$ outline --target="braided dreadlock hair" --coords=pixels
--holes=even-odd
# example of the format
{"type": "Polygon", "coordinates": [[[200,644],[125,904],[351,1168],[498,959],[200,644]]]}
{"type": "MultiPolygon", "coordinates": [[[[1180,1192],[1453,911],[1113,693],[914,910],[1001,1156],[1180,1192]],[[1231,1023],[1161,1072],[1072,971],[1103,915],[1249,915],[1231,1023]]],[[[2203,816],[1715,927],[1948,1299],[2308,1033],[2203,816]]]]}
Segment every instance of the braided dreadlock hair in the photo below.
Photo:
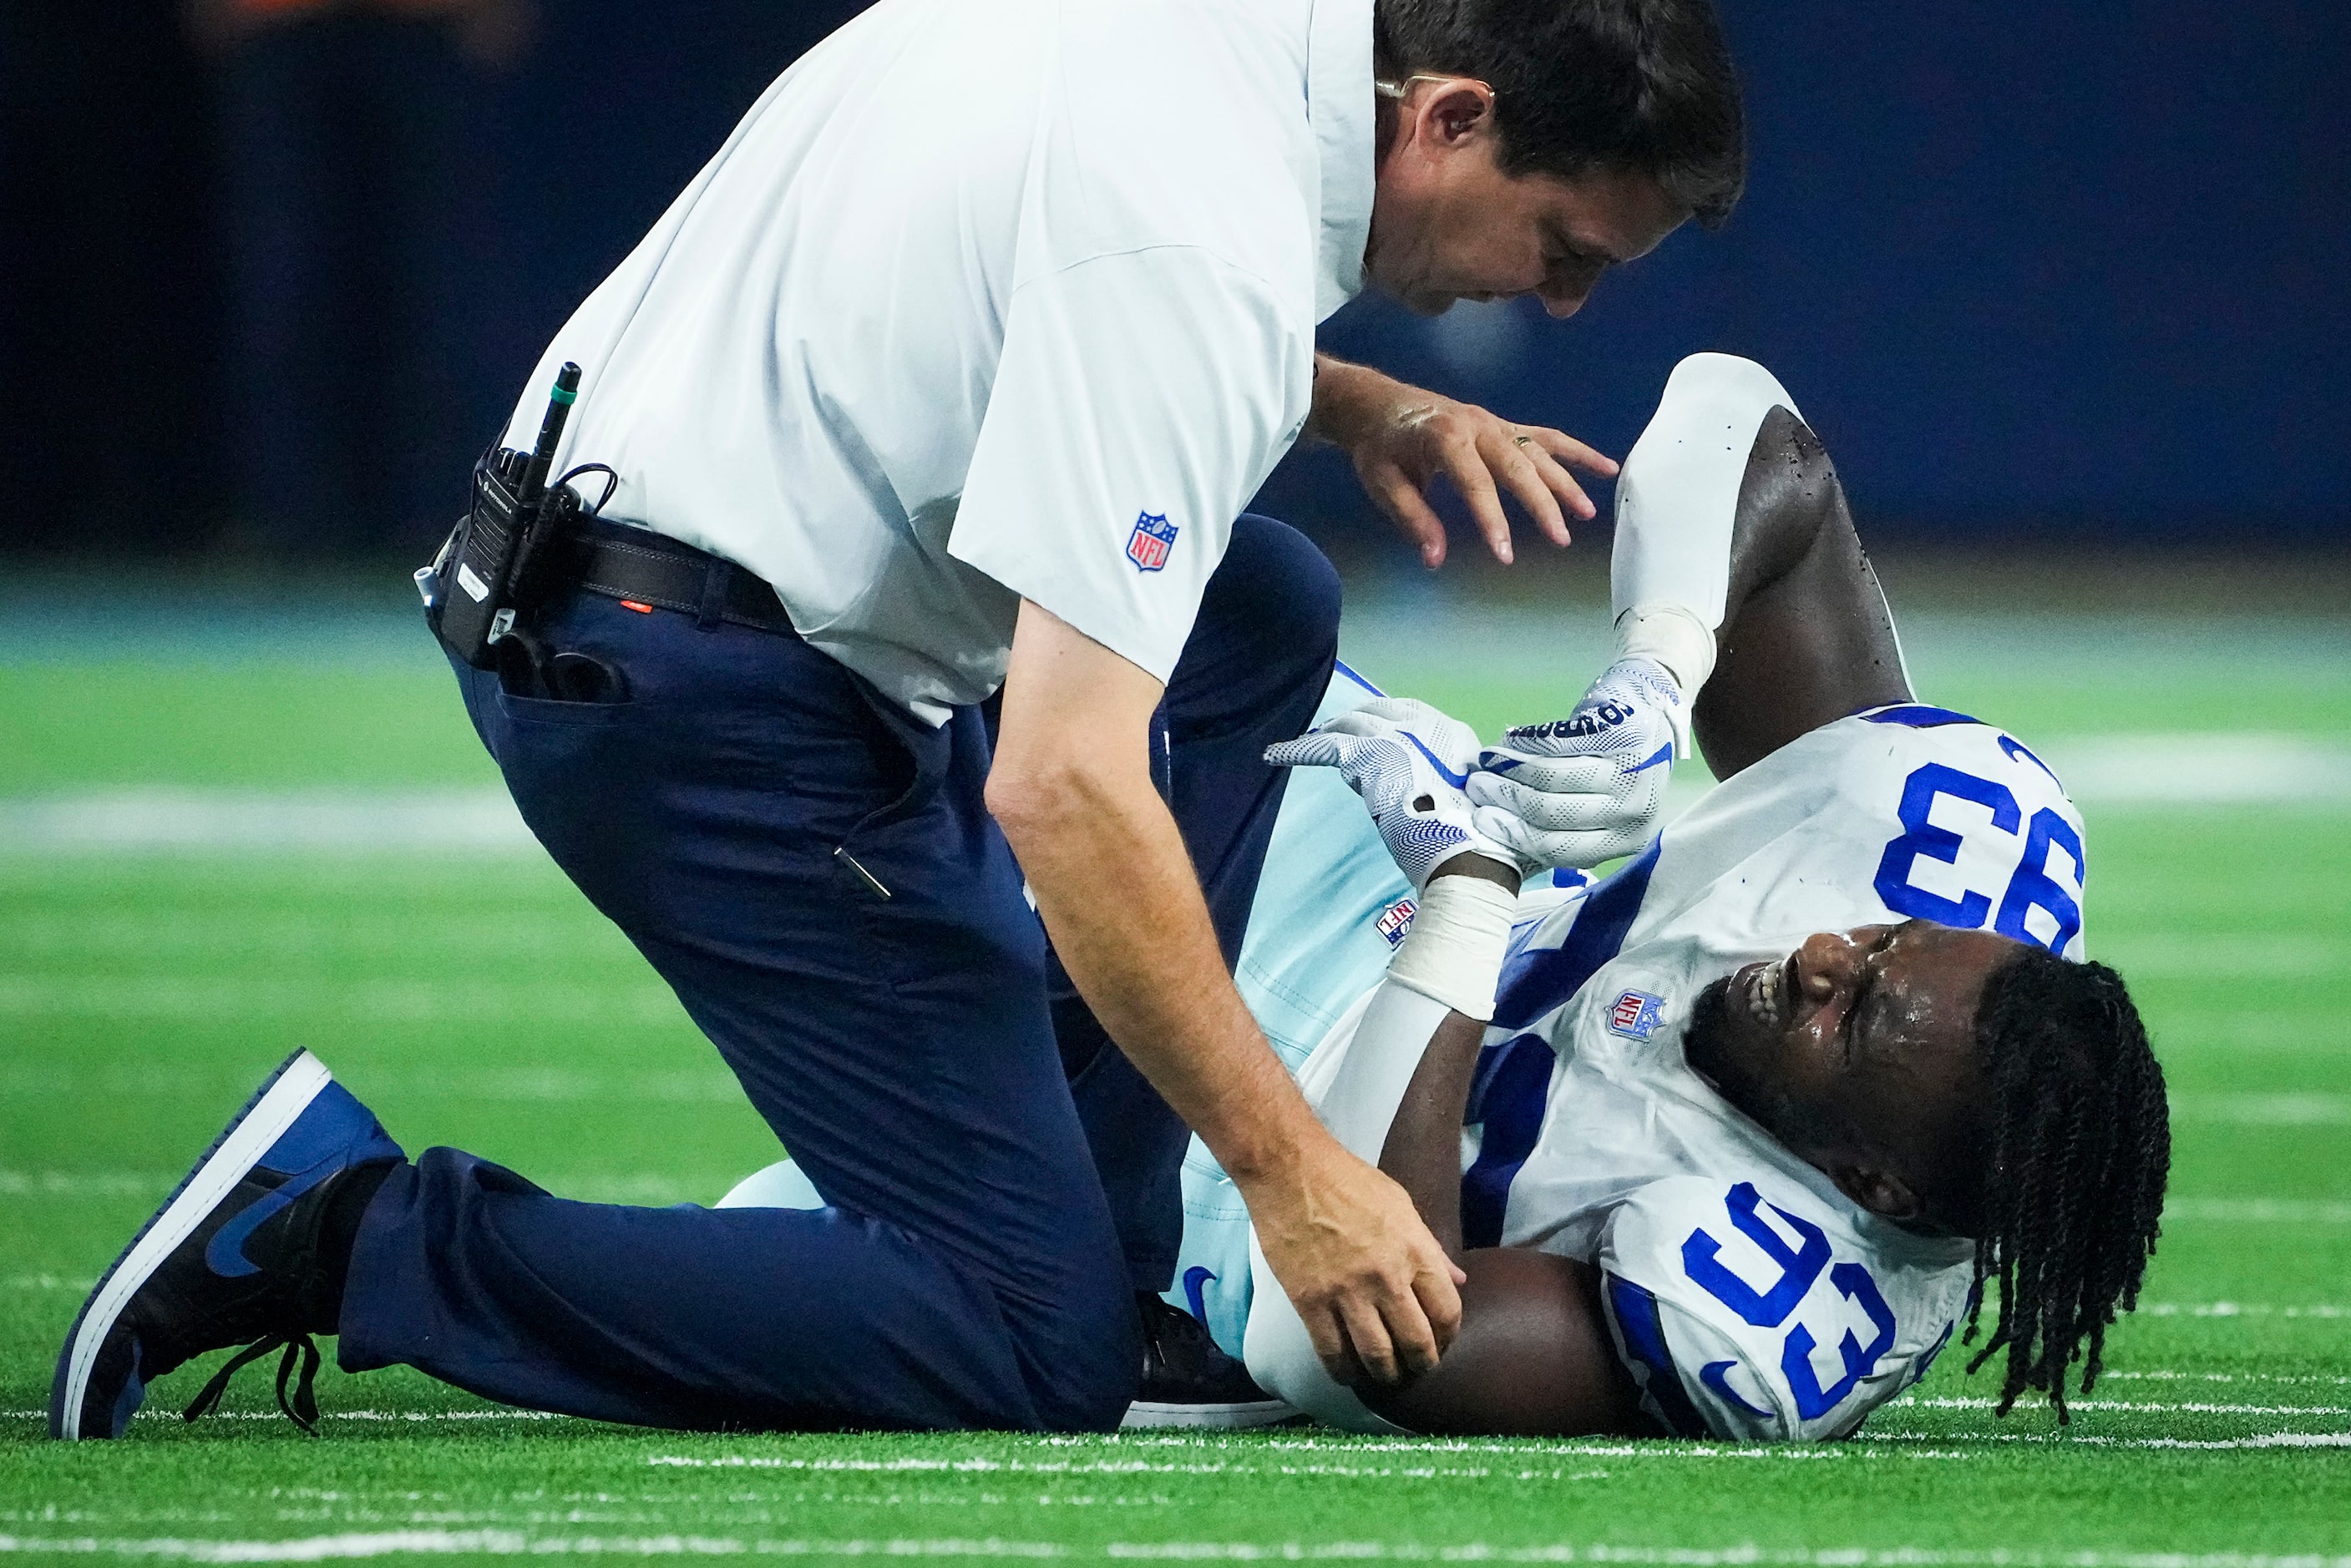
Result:
{"type": "Polygon", "coordinates": [[[1988,979],[1975,1019],[1977,1055],[1991,1087],[1989,1144],[1966,1343],[1977,1338],[1985,1281],[1996,1278],[2001,1293],[1996,1324],[1967,1368],[1971,1374],[2004,1346],[2008,1354],[1998,1411],[2004,1416],[2028,1387],[2044,1391],[2064,1422],[2066,1368],[2082,1360],[2081,1392],[2088,1394],[2101,1368],[2104,1334],[2120,1311],[2135,1308],[2147,1262],[2155,1251],[2171,1150],[2165,1083],[2138,1012],[2117,973],[2102,964],[2068,962],[2035,947],[2010,961],[1988,979]]]}

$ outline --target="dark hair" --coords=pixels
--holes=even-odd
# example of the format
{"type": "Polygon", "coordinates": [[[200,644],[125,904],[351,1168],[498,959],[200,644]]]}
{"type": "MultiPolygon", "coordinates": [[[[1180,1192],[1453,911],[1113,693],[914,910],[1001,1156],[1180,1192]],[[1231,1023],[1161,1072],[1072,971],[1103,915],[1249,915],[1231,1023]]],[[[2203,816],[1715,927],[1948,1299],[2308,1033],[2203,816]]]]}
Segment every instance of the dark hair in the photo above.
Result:
{"type": "Polygon", "coordinates": [[[1973,1294],[1964,1344],[1977,1336],[1984,1282],[1997,1279],[2001,1298],[1992,1334],[1967,1367],[1971,1374],[2004,1346],[2008,1355],[1998,1410],[2004,1416],[2026,1388],[2043,1390],[2064,1421],[2067,1367],[2082,1360],[2081,1391],[2088,1393],[2101,1369],[2105,1329],[2135,1305],[2147,1261],[2155,1250],[2171,1151],[2165,1081],[2137,1012],[2118,974],[2103,964],[2067,962],[2036,947],[2004,963],[1986,982],[1974,1023],[1979,1061],[1990,1086],[1989,1158],[1982,1178],[1973,1294]]]}
{"type": "Polygon", "coordinates": [[[1725,222],[1744,188],[1746,156],[1740,88],[1711,0],[1374,0],[1375,63],[1383,79],[1398,80],[1415,72],[1442,72],[1482,78],[1496,90],[1495,112],[1505,172],[1538,171],[1572,179],[1596,167],[1644,171],[1706,228],[1725,222]]]}

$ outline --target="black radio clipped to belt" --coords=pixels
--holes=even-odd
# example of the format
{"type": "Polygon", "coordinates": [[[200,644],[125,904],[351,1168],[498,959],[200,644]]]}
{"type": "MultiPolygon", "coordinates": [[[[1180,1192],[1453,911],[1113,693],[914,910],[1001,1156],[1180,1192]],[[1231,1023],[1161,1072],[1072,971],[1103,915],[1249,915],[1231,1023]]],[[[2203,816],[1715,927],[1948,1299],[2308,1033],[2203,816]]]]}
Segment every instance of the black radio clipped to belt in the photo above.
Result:
{"type": "Polygon", "coordinates": [[[537,442],[529,453],[504,448],[484,457],[475,467],[471,504],[431,565],[415,574],[430,626],[441,642],[456,657],[476,669],[490,670],[501,664],[500,643],[512,640],[531,653],[528,627],[518,623],[535,605],[545,566],[556,552],[550,547],[582,513],[579,496],[566,483],[548,483],[549,471],[580,380],[580,367],[569,361],[560,368],[537,442]]]}
{"type": "Polygon", "coordinates": [[[705,632],[727,624],[797,637],[789,614],[768,583],[737,564],[642,526],[611,523],[598,516],[619,485],[617,473],[603,462],[577,464],[549,483],[549,471],[581,379],[580,366],[566,361],[559,372],[533,451],[496,450],[475,465],[471,505],[430,565],[414,574],[432,631],[452,655],[479,670],[496,670],[509,695],[590,702],[625,701],[629,685],[624,673],[587,651],[549,649],[536,622],[539,613],[577,589],[613,598],[642,613],[659,608],[692,615],[705,632]],[[591,472],[605,476],[604,493],[592,505],[584,504],[569,482],[591,472]]]}

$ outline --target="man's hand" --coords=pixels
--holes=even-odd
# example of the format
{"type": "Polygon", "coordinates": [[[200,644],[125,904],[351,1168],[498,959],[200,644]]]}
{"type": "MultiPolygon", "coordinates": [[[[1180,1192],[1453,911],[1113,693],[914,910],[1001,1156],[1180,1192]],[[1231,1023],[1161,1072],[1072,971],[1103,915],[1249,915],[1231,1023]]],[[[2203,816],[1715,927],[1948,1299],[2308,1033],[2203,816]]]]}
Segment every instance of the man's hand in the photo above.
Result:
{"type": "Polygon", "coordinates": [[[1563,510],[1588,521],[1596,512],[1569,468],[1608,478],[1617,472],[1616,462],[1559,430],[1509,422],[1475,405],[1416,389],[1366,368],[1318,354],[1312,411],[1307,430],[1346,450],[1367,493],[1420,549],[1425,565],[1434,569],[1446,558],[1445,527],[1423,493],[1439,472],[1450,477],[1498,560],[1513,560],[1510,529],[1499,496],[1506,489],[1554,544],[1565,546],[1572,537],[1563,510]]]}
{"type": "Polygon", "coordinates": [[[1416,700],[1381,698],[1336,717],[1301,737],[1269,748],[1264,757],[1276,766],[1326,766],[1335,768],[1364,802],[1390,852],[1416,892],[1424,888],[1435,869],[1458,856],[1472,852],[1531,867],[1474,822],[1471,798],[1463,792],[1480,756],[1479,742],[1469,727],[1416,700]]]}
{"type": "Polygon", "coordinates": [[[1301,1315],[1324,1367],[1341,1383],[1395,1385],[1430,1371],[1458,1330],[1461,1309],[1458,1287],[1467,1279],[1426,1229],[1404,1188],[1324,1135],[1320,1143],[1301,1149],[1294,1168],[1239,1183],[1267,1262],[1301,1315]]]}
{"type": "Polygon", "coordinates": [[[1687,752],[1687,721],[1679,687],[1664,667],[1647,659],[1627,658],[1604,670],[1568,719],[1510,730],[1500,745],[1485,750],[1466,788],[1476,832],[1506,846],[1525,866],[1586,867],[1634,851],[1646,843],[1662,806],[1677,751],[1687,752]]]}

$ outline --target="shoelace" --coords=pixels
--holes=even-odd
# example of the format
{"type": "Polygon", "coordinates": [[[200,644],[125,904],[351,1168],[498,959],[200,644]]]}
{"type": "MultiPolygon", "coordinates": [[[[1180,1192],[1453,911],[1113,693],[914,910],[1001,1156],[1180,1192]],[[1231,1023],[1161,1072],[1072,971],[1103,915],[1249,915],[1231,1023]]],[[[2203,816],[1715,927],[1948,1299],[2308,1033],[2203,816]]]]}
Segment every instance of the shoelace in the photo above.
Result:
{"type": "Polygon", "coordinates": [[[292,1334],[271,1334],[256,1342],[221,1366],[183,1412],[183,1420],[193,1423],[216,1407],[235,1373],[272,1351],[283,1348],[275,1383],[279,1409],[307,1435],[315,1436],[319,1415],[314,1394],[314,1382],[322,1356],[309,1333],[298,1332],[292,1334]],[[290,1399],[288,1394],[289,1379],[295,1384],[290,1399]],[[294,1376],[298,1357],[299,1377],[294,1376]]]}

